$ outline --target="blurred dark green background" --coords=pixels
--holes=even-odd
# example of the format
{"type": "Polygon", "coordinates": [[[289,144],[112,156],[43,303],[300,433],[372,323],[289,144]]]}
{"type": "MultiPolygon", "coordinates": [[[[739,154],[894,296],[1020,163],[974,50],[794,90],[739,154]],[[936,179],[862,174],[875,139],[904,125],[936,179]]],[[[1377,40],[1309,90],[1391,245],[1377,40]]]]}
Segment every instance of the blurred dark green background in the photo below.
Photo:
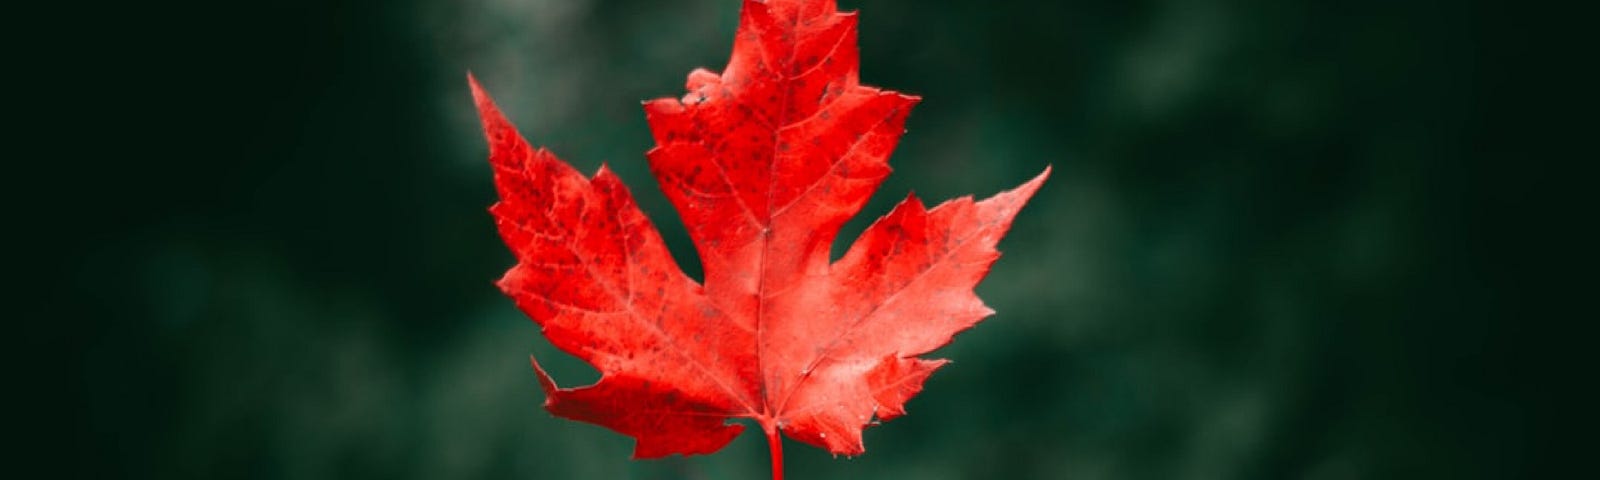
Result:
{"type": "MultiPolygon", "coordinates": [[[[1176,0],[1018,2],[858,0],[865,83],[924,96],[892,161],[897,170],[844,239],[912,190],[932,201],[1010,188],[1050,164],[1056,173],[1017,221],[981,294],[998,314],[938,353],[957,362],[932,378],[906,417],[867,432],[867,455],[843,460],[793,442],[785,450],[793,479],[1175,479],[1526,478],[1547,467],[1555,407],[1540,384],[1557,358],[1525,319],[1547,313],[1522,297],[1532,268],[1559,257],[1525,238],[1558,238],[1525,203],[1533,169],[1489,121],[1516,120],[1520,102],[1498,96],[1514,72],[1496,62],[1521,55],[1492,21],[1498,14],[1477,3],[1176,0]]],[[[736,0],[564,0],[352,1],[125,8],[82,27],[104,41],[64,62],[90,65],[51,95],[88,96],[58,147],[92,160],[57,164],[71,188],[36,187],[35,201],[68,207],[45,220],[58,239],[22,263],[51,271],[37,320],[65,325],[58,337],[27,337],[35,348],[57,338],[72,346],[43,357],[45,391],[65,393],[68,415],[23,419],[49,426],[34,438],[80,478],[433,479],[752,479],[766,476],[764,440],[750,433],[716,455],[635,463],[627,437],[545,414],[527,354],[549,358],[566,384],[594,376],[553,350],[490,282],[512,263],[484,209],[494,200],[486,154],[463,77],[472,69],[528,137],[589,172],[606,160],[626,179],[689,271],[699,273],[681,226],[647,173],[642,153],[651,145],[638,101],[679,94],[692,67],[722,68],[740,6],[736,0]]]]}

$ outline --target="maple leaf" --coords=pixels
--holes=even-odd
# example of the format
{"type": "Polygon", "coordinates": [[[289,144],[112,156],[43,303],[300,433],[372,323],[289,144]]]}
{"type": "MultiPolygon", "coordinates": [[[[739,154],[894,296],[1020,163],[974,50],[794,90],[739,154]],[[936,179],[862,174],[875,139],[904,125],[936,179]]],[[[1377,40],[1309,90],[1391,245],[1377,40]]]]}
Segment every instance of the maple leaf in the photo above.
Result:
{"type": "Polygon", "coordinates": [[[836,454],[860,455],[864,426],[901,416],[928,376],[947,361],[919,358],[992,313],[972,291],[1000,254],[994,249],[1016,213],[1046,179],[1049,169],[1022,186],[979,202],[967,196],[928,209],[913,195],[870,226],[838,261],[829,262],[829,250],[840,227],[860,210],[890,171],[887,161],[918,98],[858,84],[857,16],[837,11],[833,0],[746,0],[730,60],[721,75],[699,68],[688,75],[686,96],[648,101],[643,105],[657,146],[646,154],[653,172],[688,228],[706,275],[703,286],[682,272],[621,181],[605,166],[588,179],[546,150],[530,147],[469,74],[469,80],[489,143],[499,202],[490,208],[500,233],[518,261],[497,284],[556,346],[596,367],[602,378],[590,387],[561,388],[533,361],[549,410],[558,416],[600,425],[636,438],[635,458],[715,452],[743,431],[736,419],[751,419],[767,433],[775,478],[781,478],[781,433],[836,454]]]}

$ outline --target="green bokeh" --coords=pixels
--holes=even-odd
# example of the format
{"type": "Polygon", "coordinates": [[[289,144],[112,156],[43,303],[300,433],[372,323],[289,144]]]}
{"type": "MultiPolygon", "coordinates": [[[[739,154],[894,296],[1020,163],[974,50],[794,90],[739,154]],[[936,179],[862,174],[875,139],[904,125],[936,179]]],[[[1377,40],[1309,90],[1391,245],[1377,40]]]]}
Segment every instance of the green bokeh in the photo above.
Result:
{"type": "MultiPolygon", "coordinates": [[[[792,479],[1173,479],[1518,478],[1539,465],[1536,399],[1521,388],[1528,360],[1515,321],[1503,237],[1482,219],[1509,213],[1485,186],[1512,181],[1477,144],[1490,111],[1480,8],[1426,3],[1193,0],[1017,2],[844,1],[860,14],[863,82],[924,96],[892,161],[897,170],[840,238],[849,239],[911,190],[930,201],[1006,190],[1052,164],[1055,175],[1017,220],[1001,259],[978,293],[999,313],[937,354],[957,361],[933,377],[905,417],[866,432],[867,455],[846,460],[791,441],[785,448],[792,479]]],[[[767,474],[764,439],[749,432],[717,455],[635,462],[626,436],[547,415],[526,355],[537,354],[569,385],[594,374],[556,352],[490,283],[513,262],[492,229],[490,173],[464,77],[473,70],[528,137],[588,172],[607,161],[630,186],[688,271],[700,275],[682,227],[648,174],[642,154],[651,144],[638,101],[681,94],[684,76],[697,65],[719,70],[729,51],[739,1],[466,0],[457,2],[353,1],[220,9],[176,32],[141,32],[155,68],[174,75],[99,111],[97,129],[135,129],[155,115],[176,118],[129,143],[175,153],[108,162],[80,186],[107,199],[56,222],[71,223],[66,257],[48,259],[66,291],[53,318],[82,319],[61,388],[73,396],[68,465],[82,478],[441,479],[753,479],[767,474]]]]}

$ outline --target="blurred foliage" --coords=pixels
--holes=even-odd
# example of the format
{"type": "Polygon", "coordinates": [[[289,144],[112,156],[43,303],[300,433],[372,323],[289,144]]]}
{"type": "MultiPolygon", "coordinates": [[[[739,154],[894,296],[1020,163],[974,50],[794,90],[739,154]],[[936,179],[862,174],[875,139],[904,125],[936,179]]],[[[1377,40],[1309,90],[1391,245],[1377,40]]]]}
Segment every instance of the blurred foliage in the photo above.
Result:
{"type": "MultiPolygon", "coordinates": [[[[957,361],[933,377],[906,417],[867,431],[867,454],[847,461],[792,442],[786,449],[791,479],[988,478],[1169,479],[1520,478],[1540,467],[1543,400],[1524,387],[1539,360],[1517,319],[1520,263],[1506,256],[1511,236],[1491,222],[1518,217],[1523,171],[1497,167],[1508,151],[1486,143],[1500,71],[1487,62],[1512,53],[1485,38],[1490,12],[1478,4],[1364,1],[1094,0],[1009,3],[875,0],[842,2],[862,11],[863,82],[924,96],[892,161],[898,169],[841,239],[851,238],[911,189],[930,201],[1009,188],[1050,164],[1057,173],[1019,218],[981,294],[999,313],[937,354],[957,361]]],[[[162,21],[107,41],[90,81],[125,81],[128,92],[94,100],[92,130],[67,149],[107,147],[62,200],[75,212],[54,218],[62,254],[40,256],[58,287],[35,317],[67,324],[76,347],[46,388],[71,397],[69,423],[49,428],[80,478],[437,479],[508,478],[763,479],[768,459],[760,435],[748,434],[717,455],[634,462],[627,437],[546,415],[526,354],[549,358],[566,384],[594,374],[555,351],[490,283],[512,263],[484,210],[495,198],[463,75],[474,70],[528,137],[589,172],[608,161],[632,188],[687,270],[699,274],[682,227],[649,176],[642,154],[651,144],[637,101],[681,94],[683,77],[697,65],[719,70],[730,48],[739,3],[735,0],[467,0],[450,2],[340,1],[139,10],[162,21]]]]}

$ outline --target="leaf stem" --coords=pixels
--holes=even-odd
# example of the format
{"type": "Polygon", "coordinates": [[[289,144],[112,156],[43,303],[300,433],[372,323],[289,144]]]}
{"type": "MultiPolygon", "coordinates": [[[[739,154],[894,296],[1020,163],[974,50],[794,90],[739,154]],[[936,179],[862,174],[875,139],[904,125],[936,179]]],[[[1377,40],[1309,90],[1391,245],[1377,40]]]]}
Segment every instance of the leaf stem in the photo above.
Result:
{"type": "Polygon", "coordinates": [[[782,442],[781,435],[778,428],[774,424],[762,421],[762,425],[768,441],[772,468],[772,480],[782,480],[783,476],[782,457],[782,442]]]}

